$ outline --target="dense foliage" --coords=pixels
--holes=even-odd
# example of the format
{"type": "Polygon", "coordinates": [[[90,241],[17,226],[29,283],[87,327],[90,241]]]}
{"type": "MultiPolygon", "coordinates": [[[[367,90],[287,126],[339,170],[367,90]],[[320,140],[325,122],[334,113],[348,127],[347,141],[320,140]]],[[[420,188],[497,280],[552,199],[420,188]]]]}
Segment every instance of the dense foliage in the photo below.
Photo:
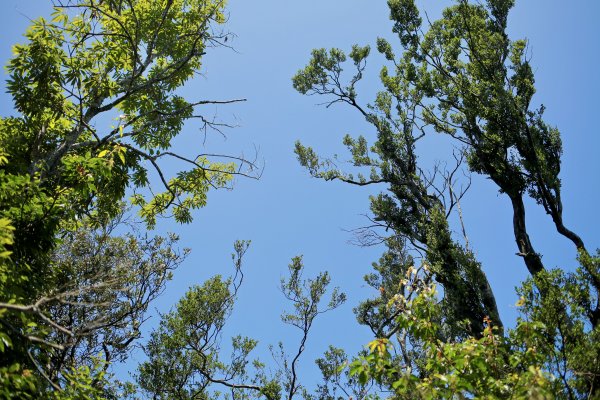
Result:
{"type": "Polygon", "coordinates": [[[244,173],[245,160],[222,156],[212,160],[198,152],[189,154],[172,152],[171,144],[186,120],[197,119],[205,130],[217,123],[203,117],[199,109],[203,105],[238,101],[186,100],[176,91],[201,68],[201,58],[210,47],[218,46],[227,38],[218,25],[224,22],[224,4],[221,0],[125,1],[56,1],[52,20],[36,19],[26,33],[26,43],[15,46],[7,68],[9,75],[7,86],[16,114],[0,119],[0,207],[2,247],[2,265],[0,271],[0,334],[3,338],[0,362],[3,395],[28,396],[20,390],[31,389],[30,397],[48,385],[58,390],[81,372],[78,367],[93,364],[88,355],[102,349],[105,360],[119,359],[129,343],[138,336],[137,327],[148,304],[162,289],[170,268],[181,261],[169,252],[169,241],[129,237],[114,238],[92,231],[111,223],[122,211],[122,202],[128,195],[148,227],[154,225],[157,217],[171,213],[178,222],[190,222],[192,209],[205,206],[208,189],[228,186],[234,174],[244,173]],[[177,166],[172,177],[162,170],[165,160],[177,166]],[[159,185],[148,186],[154,175],[159,185]]]}
{"type": "Polygon", "coordinates": [[[354,46],[348,55],[338,49],[314,49],[310,63],[293,78],[294,87],[301,93],[328,96],[328,104],[345,103],[357,110],[373,128],[375,139],[371,146],[363,136],[343,139],[351,153],[353,166],[360,168],[356,177],[337,168],[334,160],[322,159],[309,147],[296,144],[297,157],[312,175],[329,181],[335,179],[357,185],[384,184],[388,190],[370,199],[373,225],[394,233],[383,237],[380,230],[362,232],[364,239],[384,241],[389,250],[376,267],[377,274],[366,278],[371,285],[381,285],[381,298],[363,303],[358,310],[359,322],[369,325],[377,339],[370,346],[370,354],[353,363],[352,371],[364,382],[371,378],[386,386],[400,398],[597,398],[600,394],[598,327],[600,282],[599,259],[588,252],[581,237],[565,226],[562,214],[560,163],[562,147],[559,131],[543,121],[544,107],[532,108],[532,97],[535,92],[533,72],[527,57],[525,40],[511,40],[506,33],[508,14],[514,3],[510,0],[489,0],[484,3],[460,0],[445,10],[439,20],[424,23],[414,0],[389,0],[390,17],[402,51],[397,55],[388,41],[379,37],[376,48],[390,64],[381,68],[380,77],[383,87],[372,104],[360,105],[356,86],[362,77],[371,48],[354,46]],[[532,277],[520,288],[522,317],[516,329],[505,332],[496,305],[494,294],[466,239],[462,244],[452,237],[448,221],[451,214],[460,211],[461,192],[456,174],[465,160],[470,171],[487,176],[512,203],[514,236],[518,253],[532,277]],[[579,255],[580,267],[574,272],[546,269],[527,232],[524,197],[529,195],[551,218],[557,232],[573,243],[579,255]],[[418,162],[416,143],[431,132],[446,134],[455,141],[454,168],[429,170],[418,162]],[[343,68],[347,60],[354,72],[345,84],[343,68]],[[417,269],[411,254],[423,259],[421,268],[417,269]],[[436,295],[434,281],[443,289],[436,295]]]}

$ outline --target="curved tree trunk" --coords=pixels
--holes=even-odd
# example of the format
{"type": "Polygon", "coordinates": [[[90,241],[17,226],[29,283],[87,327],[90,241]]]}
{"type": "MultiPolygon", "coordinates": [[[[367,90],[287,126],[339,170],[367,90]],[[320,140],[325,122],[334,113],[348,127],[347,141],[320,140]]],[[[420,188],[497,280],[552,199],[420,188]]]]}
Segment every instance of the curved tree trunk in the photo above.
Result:
{"type": "Polygon", "coordinates": [[[513,227],[515,240],[519,251],[517,255],[523,257],[527,268],[531,275],[535,275],[545,269],[544,268],[540,255],[535,251],[527,233],[525,217],[525,207],[521,193],[514,195],[509,194],[513,209],[513,227]]]}

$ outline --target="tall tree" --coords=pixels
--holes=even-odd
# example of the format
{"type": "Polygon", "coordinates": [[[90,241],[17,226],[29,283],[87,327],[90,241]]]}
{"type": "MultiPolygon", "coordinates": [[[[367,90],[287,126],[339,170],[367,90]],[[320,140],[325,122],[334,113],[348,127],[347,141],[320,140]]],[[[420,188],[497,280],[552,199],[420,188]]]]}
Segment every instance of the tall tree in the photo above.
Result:
{"type": "Polygon", "coordinates": [[[369,48],[356,46],[349,55],[356,70],[347,87],[343,82],[341,65],[346,59],[345,54],[336,48],[328,52],[323,49],[313,51],[313,56],[308,66],[294,77],[294,87],[302,93],[312,93],[332,96],[331,104],[338,102],[348,103],[364,116],[374,127],[377,135],[377,140],[371,148],[363,136],[356,139],[346,136],[344,142],[352,154],[354,167],[369,167],[368,177],[361,173],[356,177],[337,169],[332,161],[320,159],[312,149],[297,142],[296,151],[301,164],[308,168],[312,175],[328,180],[338,179],[356,185],[387,184],[390,190],[371,199],[371,208],[374,224],[387,229],[392,229],[424,254],[430,263],[436,279],[444,288],[446,308],[445,321],[449,338],[482,332],[484,317],[490,316],[498,327],[502,325],[493,293],[481,266],[472,253],[452,238],[447,220],[462,194],[454,189],[455,181],[454,175],[460,166],[460,156],[457,167],[450,171],[441,171],[441,179],[418,166],[415,143],[423,137],[422,130],[414,129],[413,122],[417,119],[416,106],[423,96],[408,96],[398,98],[398,116],[392,113],[392,95],[387,92],[379,93],[375,104],[370,109],[357,104],[355,85],[362,76],[369,48]]]}
{"type": "Polygon", "coordinates": [[[189,250],[185,249],[181,254],[176,248],[178,237],[172,234],[167,237],[156,236],[151,238],[144,234],[135,234],[135,227],[125,225],[118,219],[105,228],[93,230],[85,226],[74,232],[68,232],[54,252],[52,259],[58,282],[63,282],[53,293],[37,301],[38,312],[62,329],[54,329],[45,339],[54,346],[46,358],[46,372],[53,382],[60,384],[64,371],[83,366],[92,367],[98,363],[106,370],[111,363],[124,361],[131,351],[131,344],[141,337],[141,326],[147,318],[146,312],[151,302],[162,293],[174,270],[185,258],[189,250]],[[114,235],[114,230],[128,228],[133,231],[121,236],[114,235]]]}
{"type": "MultiPolygon", "coordinates": [[[[489,0],[485,2],[458,0],[435,21],[424,24],[414,0],[389,0],[390,17],[402,51],[397,55],[388,41],[379,37],[376,49],[390,62],[380,70],[382,89],[372,104],[360,104],[356,88],[364,72],[370,47],[354,46],[348,56],[339,49],[314,49],[310,63],[293,78],[294,87],[301,93],[329,96],[329,104],[346,103],[358,111],[372,126],[377,138],[370,147],[364,137],[343,139],[351,153],[353,166],[370,168],[356,177],[338,169],[333,161],[319,158],[311,148],[296,144],[298,159],[314,176],[328,180],[335,179],[357,185],[386,184],[389,190],[371,199],[373,226],[393,230],[393,234],[382,239],[389,249],[368,283],[381,285],[382,297],[358,307],[359,320],[372,328],[379,341],[373,343],[364,368],[358,363],[354,372],[387,384],[402,398],[409,397],[411,388],[426,398],[452,398],[456,395],[503,397],[507,392],[494,392],[494,384],[520,391],[524,382],[510,380],[512,375],[528,370],[539,378],[539,395],[579,398],[596,397],[600,386],[597,368],[600,346],[592,344],[598,336],[600,278],[597,258],[590,255],[579,235],[566,226],[562,214],[560,171],[561,141],[559,131],[543,121],[544,107],[533,108],[534,80],[524,40],[512,41],[506,33],[508,14],[514,3],[510,0],[489,0]],[[488,176],[511,201],[516,251],[533,277],[522,287],[524,322],[506,338],[502,331],[494,297],[483,271],[470,250],[452,237],[447,218],[457,207],[463,192],[456,189],[454,176],[464,157],[470,171],[488,176]],[[580,266],[575,273],[546,270],[527,230],[524,197],[529,195],[550,215],[558,233],[573,243],[579,253],[580,266]],[[460,148],[456,169],[425,171],[418,164],[415,144],[432,130],[449,135],[460,148]],[[497,365],[473,373],[463,369],[465,357],[491,359],[485,348],[495,348],[497,365]],[[423,269],[416,269],[402,245],[405,240],[424,257],[423,269]],[[528,351],[539,346],[545,349],[539,360],[523,357],[522,349],[528,351]],[[392,358],[388,340],[392,333],[397,340],[400,356],[392,358]],[[432,279],[442,287],[440,305],[436,304],[432,279]],[[345,81],[343,67],[349,57],[354,73],[345,81]],[[556,385],[550,390],[546,372],[554,373],[556,385]],[[416,279],[406,276],[417,270],[416,279]]],[[[368,232],[369,239],[380,234],[368,232]]]]}
{"type": "Polygon", "coordinates": [[[223,0],[175,0],[161,1],[139,0],[55,0],[52,19],[35,19],[26,34],[26,43],[13,47],[14,55],[7,67],[9,75],[7,88],[14,101],[15,116],[0,118],[0,217],[9,223],[1,225],[6,249],[0,276],[0,332],[10,338],[11,346],[3,346],[0,367],[16,371],[35,369],[31,362],[42,343],[34,341],[27,324],[42,324],[50,333],[62,330],[48,319],[47,311],[37,306],[40,299],[53,298],[69,270],[61,258],[53,258],[58,232],[74,231],[85,217],[92,227],[106,224],[120,212],[122,200],[129,194],[148,226],[153,226],[158,216],[171,214],[177,222],[191,222],[191,209],[205,206],[208,189],[229,186],[234,174],[247,175],[254,165],[238,157],[202,154],[199,148],[180,153],[171,148],[173,139],[180,133],[186,121],[197,120],[203,129],[221,129],[225,124],[203,116],[201,106],[236,102],[244,100],[185,99],[177,92],[201,67],[201,59],[209,48],[222,45],[228,34],[219,27],[225,21],[223,0]],[[171,177],[162,169],[167,161],[177,172],[171,177]]]}
{"type": "Polygon", "coordinates": [[[191,287],[172,311],[162,317],[159,327],[153,331],[145,350],[148,360],[140,365],[137,380],[144,392],[157,399],[216,399],[220,398],[247,399],[263,398],[267,400],[309,398],[309,389],[302,383],[297,364],[305,351],[314,321],[319,315],[339,307],[345,300],[345,295],[336,288],[330,291],[328,302],[324,302],[330,281],[329,273],[323,272],[313,279],[303,277],[304,266],[301,257],[294,257],[288,268],[289,276],[281,279],[281,292],[292,305],[292,310],[284,312],[281,317],[282,321],[299,329],[301,333],[299,343],[290,354],[281,341],[276,348],[271,346],[272,357],[277,361],[277,367],[269,368],[257,359],[250,361],[250,354],[259,341],[239,335],[231,338],[231,356],[228,361],[223,355],[225,346],[222,339],[225,323],[232,312],[237,295],[243,281],[242,258],[248,247],[249,242],[236,242],[233,257],[235,272],[232,278],[224,279],[219,275],[213,277],[202,284],[191,287]]]}

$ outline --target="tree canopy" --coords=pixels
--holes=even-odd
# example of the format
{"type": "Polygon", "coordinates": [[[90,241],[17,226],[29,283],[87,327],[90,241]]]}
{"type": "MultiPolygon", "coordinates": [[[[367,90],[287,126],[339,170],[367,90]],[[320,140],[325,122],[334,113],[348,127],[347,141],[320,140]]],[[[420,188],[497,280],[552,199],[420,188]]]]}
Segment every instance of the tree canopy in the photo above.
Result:
{"type": "Polygon", "coordinates": [[[370,200],[373,224],[394,234],[380,239],[391,249],[377,268],[381,282],[392,280],[394,267],[407,275],[387,297],[381,285],[384,306],[367,302],[360,311],[369,327],[376,316],[375,333],[379,340],[362,363],[355,364],[356,372],[388,384],[400,398],[419,392],[426,398],[452,398],[459,393],[480,397],[533,396],[539,381],[540,396],[598,396],[597,348],[587,346],[598,337],[600,275],[596,258],[589,254],[580,236],[565,226],[559,174],[562,150],[560,132],[543,121],[544,106],[533,108],[534,78],[526,50],[526,40],[511,40],[506,33],[508,14],[515,2],[490,0],[483,4],[460,0],[445,10],[440,20],[424,22],[414,0],[389,0],[390,16],[401,47],[398,55],[386,39],[377,39],[377,50],[393,65],[381,67],[380,78],[383,87],[372,104],[362,105],[357,100],[357,84],[362,78],[371,47],[354,46],[348,55],[338,49],[314,49],[310,63],[294,77],[294,87],[301,93],[328,96],[328,104],[345,103],[357,110],[373,127],[376,139],[370,147],[363,136],[343,139],[351,152],[353,167],[369,169],[356,177],[335,167],[334,161],[319,158],[311,148],[298,143],[295,149],[300,162],[316,177],[359,185],[385,184],[388,190],[370,200]],[[532,277],[522,288],[524,315],[518,327],[505,337],[492,288],[471,250],[451,237],[448,219],[458,206],[463,194],[457,186],[456,173],[465,160],[470,171],[487,176],[512,203],[515,249],[532,277]],[[526,223],[524,197],[529,195],[551,218],[558,232],[575,245],[580,257],[580,268],[574,273],[546,269],[529,236],[526,223]],[[453,153],[456,168],[427,170],[419,165],[415,144],[432,131],[453,137],[459,154],[453,153]],[[501,365],[472,370],[465,357],[481,357],[477,346],[494,348],[494,358],[484,352],[483,361],[498,360],[501,365]],[[407,260],[405,240],[413,246],[423,261],[413,285],[406,287],[415,269],[413,260],[407,260]],[[543,358],[511,360],[524,348],[528,351],[540,347],[551,350],[543,358]],[[392,357],[387,348],[393,334],[402,357],[392,357]],[[544,329],[542,336],[522,335],[521,329],[544,329]],[[346,84],[342,75],[346,61],[354,71],[346,84]],[[554,388],[546,390],[554,378],[542,375],[545,368],[555,374],[554,388]],[[586,348],[587,361],[581,364],[577,348],[586,348]],[[505,355],[496,347],[496,340],[511,349],[505,355]],[[439,283],[443,294],[437,299],[432,281],[439,283]],[[531,338],[541,339],[544,344],[529,344],[531,338]],[[406,319],[407,308],[418,315],[406,319]],[[439,363],[429,360],[437,351],[439,363]],[[569,292],[568,300],[558,293],[569,292]]]}
{"type": "MultiPolygon", "coordinates": [[[[358,244],[385,249],[370,271],[363,270],[365,286],[377,294],[353,305],[358,329],[366,328],[372,337],[361,352],[338,347],[339,337],[325,337],[330,346],[315,362],[321,380],[313,382],[300,366],[308,356],[317,319],[326,325],[329,314],[349,299],[325,270],[308,277],[303,256],[293,256],[280,282],[282,322],[297,333],[269,345],[267,356],[259,351],[259,342],[229,324],[244,285],[250,240],[235,241],[230,274],[224,269],[203,282],[195,282],[149,331],[142,328],[151,308],[191,250],[179,247],[180,235],[153,233],[160,217],[190,224],[195,210],[206,206],[211,189],[232,188],[235,176],[258,178],[257,165],[243,157],[204,150],[205,146],[177,146],[177,140],[187,124],[219,133],[234,125],[206,115],[205,108],[243,102],[245,98],[222,99],[190,98],[184,89],[216,47],[229,47],[228,14],[223,0],[54,0],[52,16],[31,21],[24,43],[15,45],[7,67],[7,91],[13,102],[12,115],[0,117],[0,398],[61,399],[325,399],[591,399],[600,398],[600,252],[591,250],[565,216],[561,175],[563,141],[559,129],[546,120],[544,105],[537,103],[534,70],[526,39],[513,39],[507,31],[514,0],[456,0],[434,20],[412,0],[387,0],[393,36],[377,37],[374,48],[354,44],[348,53],[338,48],[313,50],[307,64],[292,77],[292,86],[299,94],[318,96],[332,115],[342,105],[365,121],[363,135],[346,134],[342,140],[351,158],[344,166],[340,156],[325,157],[298,140],[294,150],[300,165],[317,179],[373,189],[367,226],[353,231],[358,244]],[[508,321],[497,293],[515,290],[494,284],[464,221],[464,201],[474,183],[470,174],[485,177],[510,206],[515,258],[507,260],[529,274],[516,290],[519,319],[508,321]],[[546,215],[554,234],[572,246],[572,265],[551,266],[539,251],[526,212],[539,209],[546,215]],[[365,101],[365,79],[373,59],[380,63],[378,89],[371,101],[365,101]],[[111,366],[128,360],[135,348],[142,358],[129,377],[114,376],[111,366]],[[444,160],[431,164],[421,158],[425,139],[446,151],[444,160]]],[[[285,223],[285,215],[275,216],[277,223],[285,223]]]]}
{"type": "MultiPolygon", "coordinates": [[[[236,156],[203,154],[199,151],[175,152],[170,147],[187,120],[198,120],[203,129],[220,128],[221,124],[201,115],[202,105],[238,102],[243,100],[186,99],[177,92],[201,67],[202,56],[212,47],[221,46],[228,34],[219,26],[225,21],[223,1],[55,1],[51,19],[35,19],[26,34],[27,43],[16,45],[8,65],[7,89],[13,100],[16,115],[0,119],[0,210],[4,243],[0,284],[4,357],[1,364],[9,382],[18,373],[35,370],[58,389],[62,378],[53,370],[56,354],[47,354],[46,348],[74,353],[80,351],[76,329],[84,323],[83,336],[93,329],[99,337],[120,335],[119,329],[125,328],[133,340],[137,335],[134,321],[121,321],[145,310],[149,301],[162,289],[168,269],[180,261],[167,251],[170,244],[159,239],[143,244],[133,238],[114,239],[109,254],[102,254],[107,245],[101,236],[75,237],[86,225],[92,228],[107,226],[122,212],[122,202],[128,198],[148,227],[153,227],[158,216],[171,214],[177,222],[191,222],[191,210],[205,205],[208,189],[227,187],[235,174],[245,175],[254,165],[236,156]],[[116,314],[110,324],[92,321],[92,327],[71,314],[81,312],[70,308],[90,301],[107,307],[116,314]],[[179,163],[172,177],[163,168],[166,160],[179,163]],[[87,248],[78,255],[69,240],[87,248]],[[119,302],[129,300],[128,311],[119,311],[119,302]],[[142,265],[145,252],[158,252],[142,265]],[[69,316],[68,326],[61,325],[64,312],[69,316]],[[141,281],[127,282],[134,272],[141,281]],[[64,285],[65,279],[76,285],[72,288],[64,285]],[[71,338],[48,338],[55,334],[71,338]]],[[[86,343],[93,349],[103,345],[107,360],[112,357],[105,345],[120,347],[129,339],[113,337],[102,343],[86,343]]],[[[87,309],[84,319],[94,319],[87,309]]]]}

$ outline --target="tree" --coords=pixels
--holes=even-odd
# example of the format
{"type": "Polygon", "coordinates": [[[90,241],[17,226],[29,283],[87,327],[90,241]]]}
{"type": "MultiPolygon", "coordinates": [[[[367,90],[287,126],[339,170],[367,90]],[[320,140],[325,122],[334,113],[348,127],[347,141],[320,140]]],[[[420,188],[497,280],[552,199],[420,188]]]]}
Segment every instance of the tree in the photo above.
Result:
{"type": "MultiPolygon", "coordinates": [[[[32,360],[50,344],[43,335],[69,336],[79,323],[89,323],[76,317],[73,326],[62,326],[62,310],[41,308],[42,303],[79,296],[70,289],[58,294],[62,279],[96,271],[95,278],[113,279],[117,276],[103,276],[106,266],[71,265],[64,254],[54,252],[61,236],[70,235],[86,221],[92,229],[109,224],[121,211],[121,203],[128,195],[148,226],[153,227],[158,216],[171,214],[177,222],[191,222],[191,209],[205,206],[208,189],[230,186],[233,175],[255,176],[252,163],[234,156],[204,154],[192,148],[191,154],[177,152],[170,147],[186,121],[198,120],[202,129],[223,129],[227,124],[202,116],[202,105],[232,103],[244,100],[185,100],[177,91],[201,68],[201,59],[209,48],[222,45],[228,34],[218,27],[225,21],[223,0],[173,0],[162,2],[139,0],[55,0],[52,20],[35,19],[26,34],[27,43],[13,47],[14,55],[7,67],[9,73],[8,92],[12,96],[17,115],[0,119],[0,215],[2,222],[3,254],[0,281],[0,331],[5,341],[0,369],[23,375],[43,375],[32,360]],[[44,324],[44,334],[30,336],[31,324],[44,324]],[[178,171],[171,177],[162,169],[167,161],[178,171]]],[[[129,287],[137,284],[122,280],[119,284],[129,287]]],[[[115,238],[118,247],[128,245],[115,238]]],[[[144,251],[142,243],[141,248],[118,251],[144,251]]],[[[88,242],[91,249],[102,244],[88,242]]],[[[70,350],[77,352],[82,349],[77,345],[70,350]]],[[[107,282],[97,281],[90,285],[102,285],[107,282]]],[[[116,269],[106,273],[120,274],[116,269]]],[[[149,274],[164,274],[157,270],[149,274]]]]}
{"type": "Polygon", "coordinates": [[[210,47],[222,45],[229,36],[218,27],[225,21],[223,0],[56,0],[52,20],[36,20],[8,66],[9,88],[17,115],[0,119],[0,398],[94,399],[145,396],[162,399],[263,398],[267,399],[414,398],[598,398],[600,394],[600,254],[593,255],[563,218],[560,175],[561,135],[543,120],[543,107],[533,108],[534,80],[524,41],[510,41],[505,30],[513,0],[457,1],[436,21],[424,24],[414,0],[387,1],[402,53],[395,53],[389,41],[377,39],[377,50],[388,60],[380,75],[383,88],[372,104],[362,104],[357,93],[371,48],[354,46],[348,56],[340,50],[315,50],[309,64],[294,77],[294,87],[302,93],[329,96],[327,104],[346,103],[370,123],[376,138],[370,146],[365,137],[344,137],[357,173],[347,173],[298,142],[295,153],[313,176],[360,186],[385,185],[387,190],[371,198],[370,226],[356,232],[363,244],[383,243],[387,249],[364,280],[380,294],[356,306],[357,321],[370,329],[375,338],[355,357],[332,345],[316,363],[324,380],[313,389],[298,372],[316,318],[346,301],[337,289],[329,292],[330,277],[326,272],[305,280],[302,257],[293,258],[280,289],[292,308],[282,314],[282,321],[298,329],[298,344],[291,349],[282,343],[270,348],[276,367],[250,357],[258,341],[241,335],[224,342],[225,328],[243,281],[242,262],[248,242],[235,243],[233,277],[216,276],[192,288],[162,319],[143,348],[148,359],[139,366],[135,384],[112,381],[107,369],[110,361],[123,359],[139,337],[146,310],[185,255],[171,249],[176,236],[150,238],[136,231],[117,235],[123,200],[128,195],[148,228],[170,213],[177,222],[191,222],[193,209],[204,206],[209,188],[229,187],[234,175],[252,176],[254,164],[233,156],[177,152],[171,145],[186,121],[195,120],[205,129],[228,126],[201,114],[202,105],[238,102],[181,98],[179,90],[201,67],[202,58],[210,47]],[[511,201],[517,253],[532,276],[518,289],[521,317],[514,329],[505,328],[490,284],[462,226],[463,239],[454,234],[449,217],[457,212],[462,225],[460,202],[472,182],[460,177],[464,167],[489,178],[511,201]],[[558,233],[574,243],[580,265],[575,271],[546,269],[525,224],[525,198],[529,195],[550,216],[558,233]],[[434,130],[455,144],[449,162],[426,168],[418,157],[418,141],[434,130]],[[354,71],[347,82],[343,71],[348,58],[354,71]]]}
{"type": "Polygon", "coordinates": [[[70,385],[68,376],[82,368],[107,370],[111,362],[122,361],[130,351],[130,344],[140,337],[140,327],[146,318],[145,314],[151,301],[161,294],[174,269],[184,260],[187,250],[179,255],[174,248],[178,239],[175,235],[165,238],[158,236],[151,239],[131,234],[116,237],[113,232],[123,221],[117,220],[105,228],[93,230],[84,225],[76,231],[67,233],[52,257],[57,282],[63,283],[30,305],[2,304],[3,308],[8,311],[29,313],[33,318],[28,322],[27,340],[43,346],[28,351],[35,366],[55,388],[63,388],[70,385]]]}
{"type": "MultiPolygon", "coordinates": [[[[343,141],[351,150],[355,167],[370,167],[369,178],[359,174],[356,178],[337,169],[332,161],[319,159],[313,150],[297,143],[296,152],[301,164],[308,168],[312,175],[328,180],[338,179],[356,185],[390,183],[390,194],[382,194],[371,201],[374,224],[394,231],[424,253],[430,262],[437,281],[444,286],[446,309],[445,317],[450,337],[459,337],[465,334],[476,334],[483,329],[483,319],[486,315],[491,317],[498,326],[502,325],[491,288],[483,271],[471,252],[452,239],[447,220],[462,195],[452,190],[455,184],[454,173],[460,166],[444,174],[441,184],[432,176],[418,166],[415,151],[415,143],[421,138],[421,132],[414,132],[410,121],[416,119],[414,115],[402,113],[399,121],[393,118],[390,110],[367,112],[356,101],[355,85],[363,74],[364,60],[370,49],[355,46],[350,54],[357,72],[351,79],[349,86],[345,87],[341,84],[342,63],[347,58],[340,50],[334,49],[328,54],[324,49],[314,51],[309,65],[295,76],[294,85],[300,92],[330,95],[335,99],[330,103],[345,102],[353,106],[375,127],[378,136],[375,144],[370,150],[364,137],[356,139],[346,136],[343,141]],[[466,318],[469,322],[469,326],[459,326],[466,318]]],[[[382,107],[391,107],[391,97],[381,92],[376,103],[382,107]]],[[[406,100],[409,104],[399,103],[408,110],[415,109],[412,98],[406,100]]]]}
{"type": "Polygon", "coordinates": [[[305,350],[310,331],[317,316],[340,306],[345,300],[345,295],[335,288],[331,291],[328,303],[321,305],[331,279],[326,271],[313,279],[302,278],[304,268],[301,257],[294,257],[289,267],[289,277],[281,279],[281,290],[284,296],[293,306],[293,311],[281,314],[282,321],[299,329],[301,336],[296,350],[289,356],[282,343],[270,348],[279,368],[269,374],[265,364],[257,359],[250,361],[248,357],[259,341],[237,335],[231,338],[231,355],[229,361],[224,360],[222,337],[225,324],[233,309],[237,294],[243,281],[242,260],[250,242],[236,242],[232,256],[235,272],[232,278],[224,279],[218,274],[202,284],[191,287],[172,311],[162,317],[159,327],[153,331],[145,350],[148,360],[140,365],[137,382],[146,393],[157,399],[216,399],[221,397],[240,399],[262,398],[272,400],[284,398],[290,400],[300,397],[308,398],[310,392],[300,381],[297,364],[305,350]]]}
{"type": "Polygon", "coordinates": [[[38,300],[36,304],[40,313],[62,328],[51,332],[45,340],[52,343],[54,348],[46,361],[48,377],[59,384],[62,373],[66,370],[83,366],[91,368],[97,363],[106,369],[113,362],[121,362],[128,356],[130,345],[139,338],[141,325],[147,318],[145,314],[150,303],[164,291],[167,282],[171,279],[173,270],[184,260],[189,250],[185,248],[182,254],[176,250],[178,237],[172,233],[168,238],[157,236],[151,238],[131,233],[117,237],[113,230],[124,224],[114,220],[111,225],[102,229],[92,230],[85,226],[74,232],[69,232],[52,256],[59,282],[66,282],[55,290],[56,295],[38,300]]]}
{"type": "MultiPolygon", "coordinates": [[[[378,38],[377,49],[391,64],[382,68],[380,75],[383,87],[372,104],[360,105],[356,87],[363,75],[370,47],[354,46],[347,57],[340,49],[314,50],[309,64],[293,78],[294,87],[301,93],[330,96],[327,104],[346,103],[358,111],[373,127],[377,139],[370,147],[364,137],[344,139],[355,167],[369,168],[355,177],[338,169],[333,161],[319,158],[313,150],[298,143],[295,149],[301,164],[314,176],[358,185],[385,184],[389,190],[371,199],[373,229],[384,228],[394,233],[384,238],[376,231],[366,231],[366,239],[379,238],[390,248],[376,269],[379,274],[368,278],[369,284],[381,284],[381,296],[378,300],[365,303],[358,309],[359,321],[370,326],[378,339],[370,347],[370,354],[352,369],[365,382],[368,377],[386,385],[401,398],[411,395],[411,388],[426,398],[452,398],[456,396],[506,396],[508,392],[495,392],[491,387],[516,389],[524,383],[512,380],[513,374],[533,373],[539,385],[537,395],[570,398],[596,398],[600,386],[597,368],[600,348],[597,344],[600,282],[598,259],[590,255],[581,238],[565,225],[562,215],[560,172],[561,141],[559,131],[543,121],[544,106],[533,108],[534,80],[524,40],[511,41],[506,33],[508,14],[514,2],[510,0],[489,0],[484,3],[457,0],[455,5],[446,9],[440,19],[425,25],[413,0],[389,0],[390,16],[402,50],[397,56],[388,40],[378,38]],[[448,220],[464,193],[456,188],[456,173],[465,157],[470,170],[490,178],[511,201],[517,253],[533,277],[522,288],[523,321],[505,337],[492,290],[480,266],[467,246],[452,238],[448,220]],[[574,244],[579,254],[580,266],[574,273],[545,269],[540,254],[535,251],[527,230],[523,197],[529,194],[550,216],[558,232],[574,244]],[[418,165],[415,144],[431,130],[448,135],[460,146],[455,168],[429,171],[418,165]],[[482,360],[498,362],[498,369],[490,365],[472,373],[462,369],[465,357],[482,360]],[[409,242],[425,260],[420,270],[416,268],[404,243],[409,242]],[[345,84],[342,68],[348,57],[355,71],[345,84]],[[396,338],[398,357],[389,352],[389,339],[396,338]],[[416,271],[419,278],[411,287],[407,276],[416,271]],[[528,359],[524,356],[538,348],[540,358],[528,359]],[[436,296],[431,281],[436,281],[443,290],[436,296]]],[[[516,396],[533,396],[524,391],[516,396]]]]}

